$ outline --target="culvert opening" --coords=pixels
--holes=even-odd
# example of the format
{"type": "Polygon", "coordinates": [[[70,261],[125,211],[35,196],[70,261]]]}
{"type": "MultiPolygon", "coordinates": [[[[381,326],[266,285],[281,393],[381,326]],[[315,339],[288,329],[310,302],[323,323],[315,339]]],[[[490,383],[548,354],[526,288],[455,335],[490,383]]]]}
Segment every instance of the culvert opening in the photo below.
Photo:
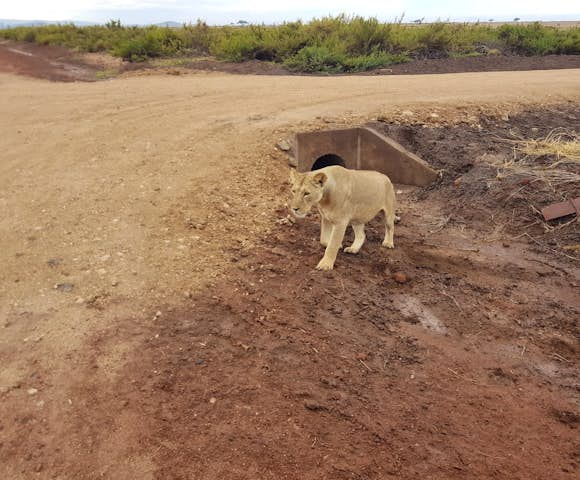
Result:
{"type": "Polygon", "coordinates": [[[337,165],[345,167],[345,163],[343,159],[339,156],[335,154],[327,154],[318,158],[314,163],[311,169],[311,171],[317,170],[323,168],[334,165],[337,165]]]}

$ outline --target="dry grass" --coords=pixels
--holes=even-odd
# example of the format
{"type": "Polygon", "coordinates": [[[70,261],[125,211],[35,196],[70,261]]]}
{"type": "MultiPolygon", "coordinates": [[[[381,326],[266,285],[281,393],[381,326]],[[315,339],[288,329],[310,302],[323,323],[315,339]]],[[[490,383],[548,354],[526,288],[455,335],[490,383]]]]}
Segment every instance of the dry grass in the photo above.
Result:
{"type": "Polygon", "coordinates": [[[524,140],[517,143],[516,149],[528,156],[532,156],[537,157],[547,155],[553,155],[557,161],[549,166],[552,168],[557,164],[564,162],[573,162],[580,163],[580,136],[575,132],[560,128],[551,131],[545,138],[529,140],[524,140]]]}
{"type": "Polygon", "coordinates": [[[504,179],[515,175],[528,183],[540,180],[548,184],[552,187],[576,184],[580,186],[580,172],[576,167],[580,166],[580,137],[576,132],[560,128],[552,130],[546,137],[536,139],[503,140],[512,144],[514,154],[511,159],[492,164],[498,167],[498,179],[504,179]]]}

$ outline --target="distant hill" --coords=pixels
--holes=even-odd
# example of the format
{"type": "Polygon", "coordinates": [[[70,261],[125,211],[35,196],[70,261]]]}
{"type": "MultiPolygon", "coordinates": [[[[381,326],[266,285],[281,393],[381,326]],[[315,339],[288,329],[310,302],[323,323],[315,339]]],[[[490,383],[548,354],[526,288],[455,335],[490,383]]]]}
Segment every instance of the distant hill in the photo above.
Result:
{"type": "Polygon", "coordinates": [[[96,25],[96,22],[77,21],[69,20],[50,21],[42,20],[28,20],[6,19],[0,19],[0,29],[17,27],[22,26],[38,26],[60,24],[68,24],[73,23],[76,25],[81,26],[96,25]]]}
{"type": "MultiPolygon", "coordinates": [[[[29,27],[34,26],[52,25],[59,24],[70,24],[72,23],[78,26],[98,25],[98,22],[77,21],[69,20],[54,21],[38,20],[28,20],[6,19],[0,19],[0,29],[11,28],[23,26],[29,27]]],[[[178,28],[183,27],[183,22],[167,21],[153,24],[153,25],[161,27],[178,28]]],[[[132,25],[123,25],[127,27],[132,25]]]]}
{"type": "Polygon", "coordinates": [[[165,21],[167,22],[162,22],[153,24],[153,25],[163,27],[175,28],[179,28],[183,26],[183,23],[172,21],[165,21]]]}

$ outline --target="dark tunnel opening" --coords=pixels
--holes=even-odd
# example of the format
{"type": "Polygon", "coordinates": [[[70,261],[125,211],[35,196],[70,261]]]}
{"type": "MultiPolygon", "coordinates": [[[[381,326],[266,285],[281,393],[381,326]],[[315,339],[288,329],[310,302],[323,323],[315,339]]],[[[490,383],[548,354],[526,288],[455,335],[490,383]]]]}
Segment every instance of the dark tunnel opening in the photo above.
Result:
{"type": "Polygon", "coordinates": [[[311,171],[317,170],[323,168],[334,165],[338,165],[344,167],[345,167],[345,163],[343,159],[339,156],[335,154],[325,154],[317,159],[312,166],[311,171]]]}

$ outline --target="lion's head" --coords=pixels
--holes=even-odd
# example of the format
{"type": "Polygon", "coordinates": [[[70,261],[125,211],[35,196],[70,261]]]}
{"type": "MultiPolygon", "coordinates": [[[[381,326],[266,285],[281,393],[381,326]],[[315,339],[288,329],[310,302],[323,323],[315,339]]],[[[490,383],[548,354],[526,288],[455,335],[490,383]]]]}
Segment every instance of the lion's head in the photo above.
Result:
{"type": "Polygon", "coordinates": [[[292,169],[290,173],[291,190],[292,196],[290,202],[290,208],[292,212],[296,217],[301,218],[305,217],[314,205],[319,203],[323,196],[324,190],[324,186],[327,180],[327,175],[322,172],[310,172],[302,174],[292,169]]]}

